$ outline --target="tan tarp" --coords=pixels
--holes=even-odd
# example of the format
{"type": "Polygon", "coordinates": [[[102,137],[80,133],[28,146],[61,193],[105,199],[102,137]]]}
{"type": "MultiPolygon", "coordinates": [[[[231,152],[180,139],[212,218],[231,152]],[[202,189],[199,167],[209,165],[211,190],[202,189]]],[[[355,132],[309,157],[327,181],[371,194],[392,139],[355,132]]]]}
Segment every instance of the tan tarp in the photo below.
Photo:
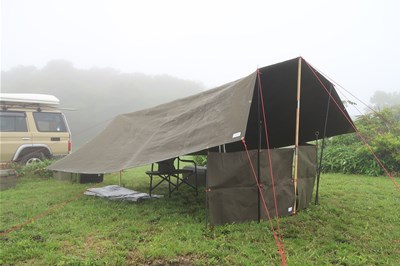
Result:
{"type": "MultiPolygon", "coordinates": [[[[108,173],[143,165],[177,156],[194,153],[218,151],[218,145],[224,145],[226,152],[243,151],[243,145],[240,140],[244,136],[249,150],[258,148],[259,122],[262,118],[262,111],[259,111],[257,71],[248,76],[208,91],[149,109],[117,116],[103,132],[77,151],[50,166],[49,170],[78,173],[108,173]]],[[[295,137],[298,58],[265,67],[260,69],[260,78],[267,121],[270,148],[284,147],[294,144],[295,137]]],[[[352,132],[352,127],[332,102],[327,110],[329,95],[320,83],[322,82],[327,89],[333,85],[317,71],[318,79],[303,59],[301,80],[300,145],[315,139],[316,132],[323,133],[325,125],[326,113],[330,113],[325,133],[327,137],[352,132]]],[[[348,114],[334,88],[331,94],[345,114],[348,114]]],[[[262,149],[266,149],[264,126],[261,125],[262,149]]]]}
{"type": "Polygon", "coordinates": [[[90,142],[70,155],[50,166],[49,170],[53,170],[78,173],[110,173],[143,165],[181,155],[207,149],[225,143],[238,141],[244,136],[245,132],[255,84],[256,74],[254,73],[246,77],[200,94],[141,111],[120,115],[113,120],[108,127],[90,142]]]}

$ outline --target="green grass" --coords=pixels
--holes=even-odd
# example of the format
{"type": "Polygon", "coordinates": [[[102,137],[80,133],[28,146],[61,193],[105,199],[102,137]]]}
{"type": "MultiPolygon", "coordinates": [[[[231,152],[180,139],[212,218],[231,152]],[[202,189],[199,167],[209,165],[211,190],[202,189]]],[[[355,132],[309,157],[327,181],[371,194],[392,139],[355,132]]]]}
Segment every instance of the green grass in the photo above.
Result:
{"type": "MultiPolygon", "coordinates": [[[[79,198],[16,231],[0,237],[0,265],[69,265],[73,264],[110,265],[280,265],[280,259],[273,237],[266,222],[259,224],[254,222],[205,228],[204,193],[196,197],[193,190],[182,188],[171,197],[137,203],[120,202],[85,196],[79,198]]],[[[288,265],[400,265],[400,193],[388,178],[382,177],[351,176],[330,174],[321,176],[320,205],[312,205],[297,215],[280,219],[288,265]]],[[[71,183],[52,179],[28,178],[19,178],[16,188],[0,192],[1,200],[1,213],[0,230],[4,231],[82,193],[87,188],[94,185],[71,183]]],[[[147,192],[149,181],[144,172],[147,168],[139,168],[124,172],[122,181],[126,187],[147,192]]],[[[118,184],[118,174],[106,176],[103,185],[118,184]]],[[[154,192],[167,195],[167,187],[162,187],[154,192]]]]}

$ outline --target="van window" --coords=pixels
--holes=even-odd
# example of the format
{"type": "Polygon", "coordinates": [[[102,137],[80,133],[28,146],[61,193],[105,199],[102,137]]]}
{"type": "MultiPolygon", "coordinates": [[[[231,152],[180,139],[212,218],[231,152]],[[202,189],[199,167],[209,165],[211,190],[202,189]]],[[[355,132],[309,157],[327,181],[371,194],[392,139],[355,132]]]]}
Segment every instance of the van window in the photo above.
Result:
{"type": "Polygon", "coordinates": [[[27,129],[26,114],[22,112],[0,111],[0,131],[3,132],[25,132],[29,131],[27,129]]]}
{"type": "Polygon", "coordinates": [[[33,114],[38,131],[43,132],[67,132],[67,129],[65,124],[64,119],[61,113],[56,113],[38,112],[34,112],[33,114]]]}

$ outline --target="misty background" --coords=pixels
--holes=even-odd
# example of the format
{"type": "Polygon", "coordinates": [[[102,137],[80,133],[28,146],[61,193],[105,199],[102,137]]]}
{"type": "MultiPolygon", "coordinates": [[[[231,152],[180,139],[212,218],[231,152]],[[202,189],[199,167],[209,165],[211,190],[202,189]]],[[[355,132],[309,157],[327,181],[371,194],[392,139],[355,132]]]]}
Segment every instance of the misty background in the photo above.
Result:
{"type": "Polygon", "coordinates": [[[205,87],[200,83],[181,79],[166,75],[148,75],[140,73],[123,73],[111,68],[102,68],[80,69],[75,68],[72,63],[64,60],[53,60],[40,69],[33,66],[20,66],[1,73],[1,92],[8,93],[37,93],[54,95],[60,99],[60,108],[75,109],[75,111],[67,110],[62,110],[67,118],[72,134],[74,150],[97,135],[117,114],[132,112],[200,92],[205,87]]]}
{"type": "Polygon", "coordinates": [[[309,0],[286,0],[278,1],[258,0],[238,1],[232,0],[204,1],[158,0],[137,1],[121,0],[1,0],[1,92],[42,93],[54,95],[60,99],[62,107],[74,108],[78,111],[65,111],[73,134],[75,148],[93,137],[117,114],[135,111],[218,86],[250,74],[259,68],[301,56],[321,72],[346,89],[336,86],[342,100],[358,103],[356,111],[353,104],[348,105],[349,112],[354,116],[366,108],[350,95],[355,95],[365,103],[371,103],[378,108],[398,98],[400,89],[400,27],[400,1],[394,0],[341,0],[331,1],[309,0]]]}
{"type": "MultiPolygon", "coordinates": [[[[118,114],[127,113],[150,107],[201,92],[205,87],[202,83],[178,78],[167,75],[148,75],[141,73],[123,73],[112,68],[77,69],[72,63],[65,60],[52,60],[41,69],[34,66],[19,66],[7,71],[1,71],[1,92],[10,93],[37,93],[54,95],[60,99],[60,106],[67,119],[72,134],[74,150],[90,140],[106,127],[111,120],[118,114]]],[[[375,91],[368,104],[376,110],[400,104],[400,92],[375,91]]],[[[347,108],[355,107],[366,112],[370,111],[353,99],[347,108]]]]}

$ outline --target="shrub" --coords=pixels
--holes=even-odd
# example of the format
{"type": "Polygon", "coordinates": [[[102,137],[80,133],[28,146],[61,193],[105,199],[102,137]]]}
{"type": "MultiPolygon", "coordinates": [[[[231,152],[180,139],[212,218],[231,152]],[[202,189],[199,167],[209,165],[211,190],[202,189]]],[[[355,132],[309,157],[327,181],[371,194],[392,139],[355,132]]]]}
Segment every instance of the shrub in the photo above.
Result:
{"type": "Polygon", "coordinates": [[[28,165],[14,164],[12,166],[13,169],[17,172],[18,176],[24,177],[25,176],[35,176],[43,178],[49,178],[53,175],[52,171],[47,170],[47,166],[48,166],[54,161],[48,160],[43,160],[45,161],[33,163],[28,165]]]}
{"type": "Polygon", "coordinates": [[[193,156],[193,159],[197,165],[202,166],[203,166],[207,165],[207,156],[205,155],[195,155],[197,156],[193,156]]]}
{"type": "MultiPolygon", "coordinates": [[[[388,171],[394,175],[400,175],[400,105],[388,108],[376,113],[370,113],[360,117],[355,120],[355,124],[360,133],[367,142],[372,150],[385,166],[388,171]]],[[[375,159],[370,150],[359,138],[357,134],[353,133],[334,137],[327,140],[324,155],[322,167],[322,172],[333,172],[349,174],[362,174],[375,176],[384,174],[384,170],[375,159]]]]}

